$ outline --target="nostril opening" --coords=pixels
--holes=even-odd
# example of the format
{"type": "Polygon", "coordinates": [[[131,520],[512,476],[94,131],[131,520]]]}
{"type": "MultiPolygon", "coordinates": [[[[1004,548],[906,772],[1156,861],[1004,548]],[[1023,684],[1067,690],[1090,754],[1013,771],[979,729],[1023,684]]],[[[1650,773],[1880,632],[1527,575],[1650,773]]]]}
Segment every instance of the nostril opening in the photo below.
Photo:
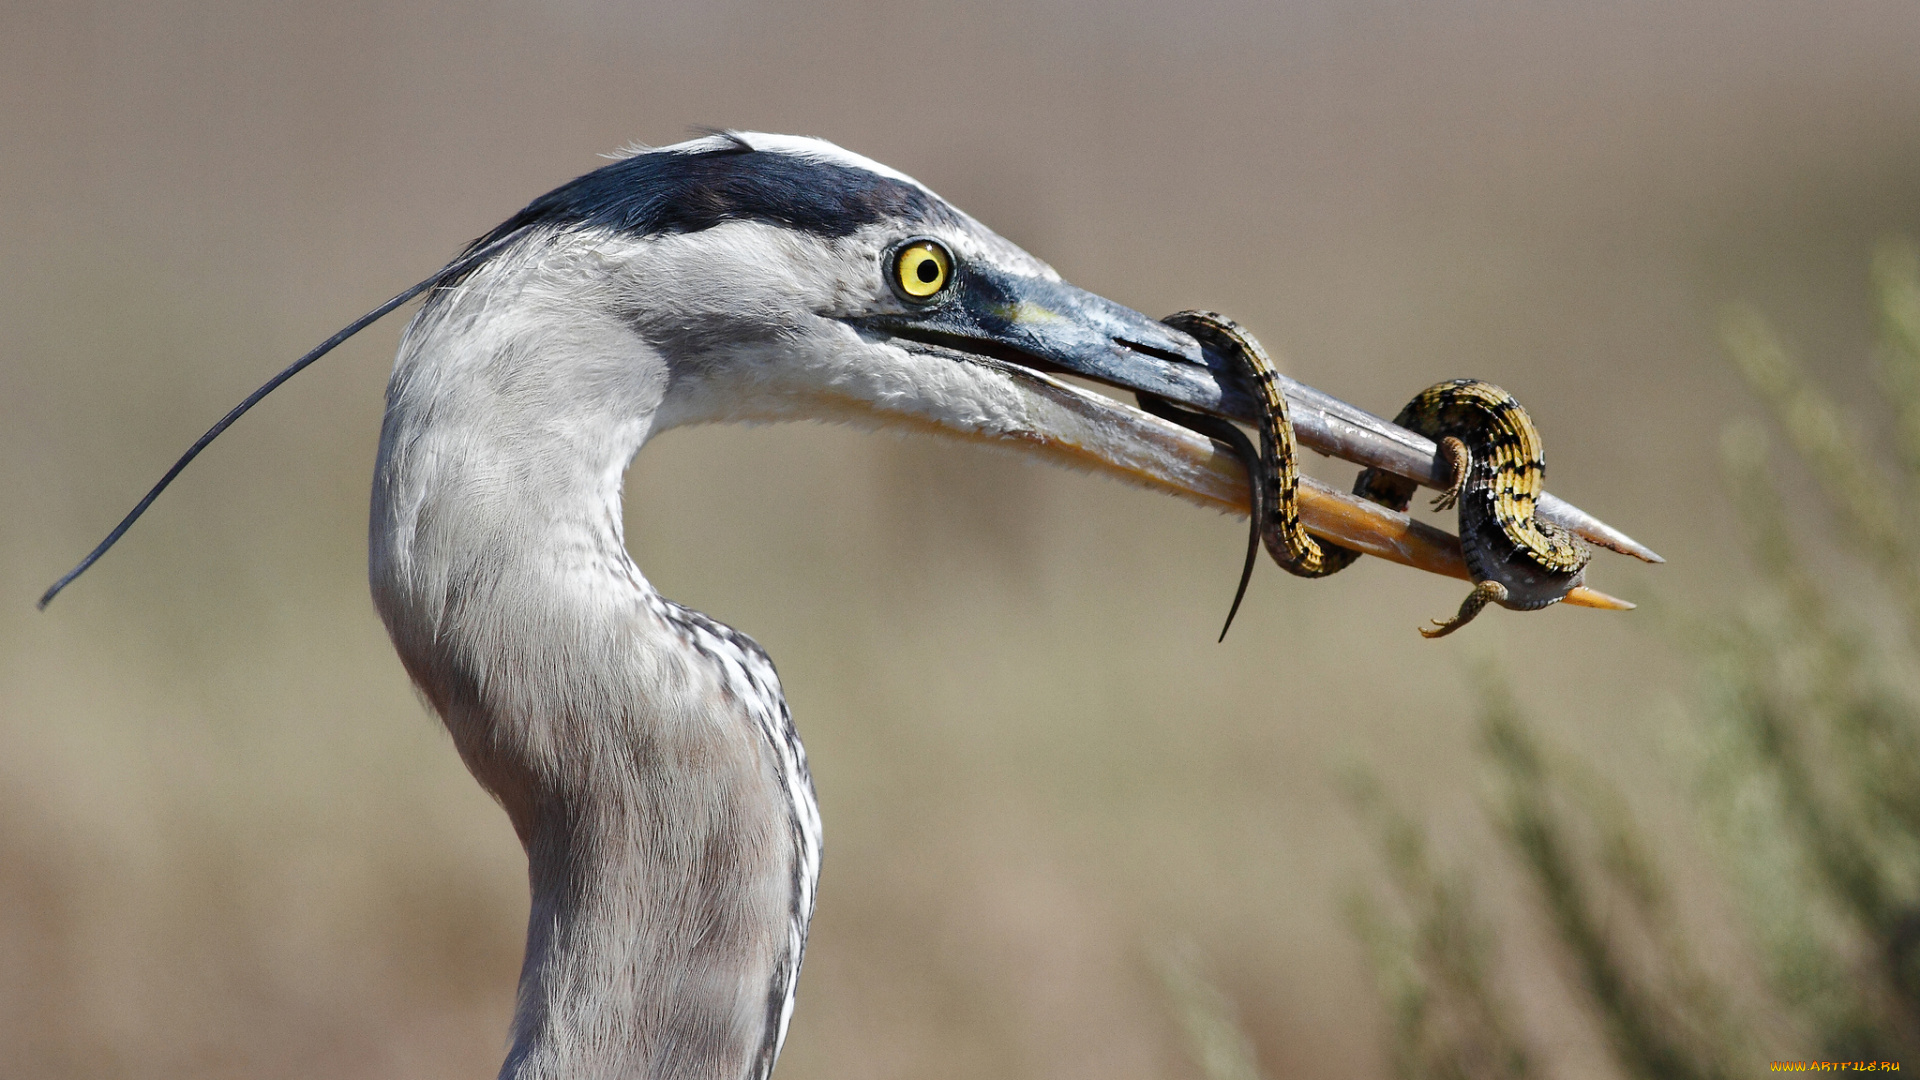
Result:
{"type": "Polygon", "coordinates": [[[1187,357],[1169,350],[1134,341],[1123,337],[1115,336],[1111,340],[1120,346],[1170,362],[1190,365],[1195,362],[1187,357]]]}

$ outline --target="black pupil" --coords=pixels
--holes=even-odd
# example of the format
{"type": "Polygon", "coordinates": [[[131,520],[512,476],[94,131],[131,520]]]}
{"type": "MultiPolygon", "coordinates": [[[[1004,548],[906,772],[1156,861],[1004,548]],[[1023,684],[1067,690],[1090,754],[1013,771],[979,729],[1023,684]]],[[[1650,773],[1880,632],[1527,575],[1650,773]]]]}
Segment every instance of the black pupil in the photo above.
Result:
{"type": "Polygon", "coordinates": [[[915,269],[915,275],[923,283],[931,284],[939,277],[940,271],[936,260],[930,257],[925,257],[920,261],[915,269]]]}

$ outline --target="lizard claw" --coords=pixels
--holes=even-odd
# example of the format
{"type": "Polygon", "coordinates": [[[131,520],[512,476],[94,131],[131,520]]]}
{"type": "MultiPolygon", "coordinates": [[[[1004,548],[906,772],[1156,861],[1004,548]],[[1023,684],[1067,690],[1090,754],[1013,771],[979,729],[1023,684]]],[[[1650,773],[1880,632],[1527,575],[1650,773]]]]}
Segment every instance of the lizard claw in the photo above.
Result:
{"type": "Polygon", "coordinates": [[[1463,602],[1455,616],[1448,620],[1429,620],[1434,626],[1418,628],[1423,637],[1430,639],[1446,636],[1474,619],[1488,603],[1503,601],[1508,597],[1508,589],[1498,581],[1484,580],[1476,584],[1473,590],[1463,602]]]}

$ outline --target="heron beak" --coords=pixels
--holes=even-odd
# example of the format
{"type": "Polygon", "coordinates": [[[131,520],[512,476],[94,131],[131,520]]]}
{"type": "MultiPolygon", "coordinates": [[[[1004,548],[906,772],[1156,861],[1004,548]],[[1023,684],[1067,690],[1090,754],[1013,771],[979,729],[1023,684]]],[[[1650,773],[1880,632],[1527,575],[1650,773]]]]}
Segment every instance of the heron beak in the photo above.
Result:
{"type": "MultiPolygon", "coordinates": [[[[1236,455],[1202,435],[1056,378],[1065,373],[1125,391],[1153,394],[1191,410],[1256,424],[1261,412],[1236,375],[1233,360],[1205,349],[1194,338],[1136,311],[1061,281],[970,268],[958,274],[950,294],[925,309],[851,319],[861,330],[889,338],[912,352],[994,367],[1019,388],[1025,416],[960,432],[992,441],[1016,441],[1041,455],[1173,494],[1231,513],[1248,513],[1249,493],[1246,468],[1236,455]]],[[[1300,442],[1327,454],[1443,488],[1450,472],[1431,441],[1309,387],[1285,380],[1292,419],[1300,442]]],[[[1438,574],[1465,579],[1468,573],[1455,536],[1305,477],[1300,489],[1302,520],[1310,531],[1341,545],[1438,574]]],[[[1652,562],[1660,556],[1584,512],[1548,495],[1541,510],[1593,542],[1652,562]]],[[[1614,608],[1632,605],[1583,587],[1567,598],[1575,605],[1614,608]]]]}
{"type": "Polygon", "coordinates": [[[1254,402],[1240,388],[1227,359],[1211,356],[1190,336],[1134,310],[1061,281],[969,269],[958,271],[951,295],[925,309],[904,314],[873,316],[861,321],[901,337],[1000,358],[1041,371],[1072,374],[1124,390],[1152,393],[1202,413],[1256,415],[1254,402]]]}

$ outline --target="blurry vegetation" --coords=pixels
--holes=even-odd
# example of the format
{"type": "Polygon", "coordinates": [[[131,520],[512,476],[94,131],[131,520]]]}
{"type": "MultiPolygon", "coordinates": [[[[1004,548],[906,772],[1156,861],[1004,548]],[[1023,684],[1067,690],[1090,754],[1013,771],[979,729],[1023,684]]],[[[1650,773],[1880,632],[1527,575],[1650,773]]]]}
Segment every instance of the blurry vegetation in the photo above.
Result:
{"type": "Polygon", "coordinates": [[[1252,1042],[1241,1026],[1233,1000],[1204,974],[1197,951],[1188,943],[1169,950],[1159,963],[1159,974],[1192,1059],[1203,1080],[1264,1080],[1252,1042]]]}
{"type": "MultiPolygon", "coordinates": [[[[1738,1065],[1756,1054],[1728,1014],[1723,995],[1698,969],[1675,919],[1669,888],[1619,795],[1587,767],[1545,748],[1494,678],[1483,683],[1482,749],[1494,779],[1488,814],[1533,888],[1530,893],[1564,952],[1566,976],[1576,984],[1625,1074],[1633,1076],[1709,1080],[1743,1074],[1738,1065]]],[[[1493,975],[1495,933],[1464,870],[1436,868],[1424,829],[1385,796],[1367,773],[1361,773],[1349,784],[1354,800],[1374,824],[1387,871],[1388,897],[1356,896],[1350,903],[1352,921],[1368,952],[1392,1025],[1391,1055],[1397,1075],[1418,1080],[1513,1080],[1553,1073],[1529,1044],[1519,1015],[1493,975]]]]}
{"type": "Polygon", "coordinates": [[[1377,829],[1392,894],[1388,903],[1360,893],[1349,898],[1349,917],[1368,949],[1393,1030],[1391,1056],[1397,1075],[1422,1080],[1529,1077],[1535,1055],[1526,1047],[1512,1020],[1510,1007],[1490,983],[1489,968],[1493,952],[1493,925],[1479,907],[1469,880],[1462,869],[1440,870],[1434,866],[1425,830],[1390,801],[1370,773],[1357,770],[1347,778],[1350,796],[1377,829]]]}
{"type": "Polygon", "coordinates": [[[1763,580],[1759,597],[1708,640],[1711,756],[1705,789],[1781,1000],[1806,1024],[1815,1051],[1831,1058],[1912,1057],[1920,1045],[1920,724],[1920,562],[1911,507],[1920,483],[1920,259],[1910,243],[1888,243],[1876,255],[1873,274],[1881,323],[1876,382],[1895,414],[1893,468],[1883,468],[1851,422],[1812,383],[1762,318],[1744,309],[1728,314],[1723,333],[1729,349],[1828,498],[1840,541],[1855,550],[1872,574],[1854,589],[1838,590],[1814,573],[1794,542],[1788,517],[1767,475],[1765,435],[1754,425],[1734,426],[1725,439],[1726,466],[1763,580]],[[1890,607],[1901,630],[1875,635],[1868,621],[1890,607]]]}
{"type": "MultiPolygon", "coordinates": [[[[1702,666],[1704,693],[1693,717],[1700,753],[1699,809],[1767,980],[1761,989],[1718,985],[1697,965],[1665,877],[1619,792],[1590,769],[1545,745],[1492,675],[1482,679],[1482,753],[1494,783],[1487,813],[1530,886],[1526,894],[1556,939],[1566,976],[1624,1076],[1707,1080],[1750,1073],[1770,1059],[1920,1061],[1920,547],[1913,509],[1920,487],[1920,256],[1909,242],[1887,242],[1876,252],[1872,275],[1881,327],[1875,381],[1893,419],[1893,453],[1878,453],[1856,423],[1814,381],[1759,312],[1739,306],[1724,313],[1721,339],[1824,497],[1832,542],[1852,553],[1860,567],[1826,572],[1836,560],[1807,558],[1797,528],[1821,516],[1805,508],[1789,515],[1774,476],[1764,427],[1750,420],[1731,424],[1723,440],[1724,466],[1759,580],[1739,612],[1678,626],[1702,666]]],[[[1385,895],[1354,898],[1350,919],[1366,946],[1390,1020],[1393,1063],[1403,1078],[1520,1078],[1556,1071],[1528,1046],[1519,1017],[1494,976],[1493,931],[1464,872],[1436,866],[1424,830],[1362,773],[1348,785],[1375,830],[1387,873],[1385,895]]]]}

